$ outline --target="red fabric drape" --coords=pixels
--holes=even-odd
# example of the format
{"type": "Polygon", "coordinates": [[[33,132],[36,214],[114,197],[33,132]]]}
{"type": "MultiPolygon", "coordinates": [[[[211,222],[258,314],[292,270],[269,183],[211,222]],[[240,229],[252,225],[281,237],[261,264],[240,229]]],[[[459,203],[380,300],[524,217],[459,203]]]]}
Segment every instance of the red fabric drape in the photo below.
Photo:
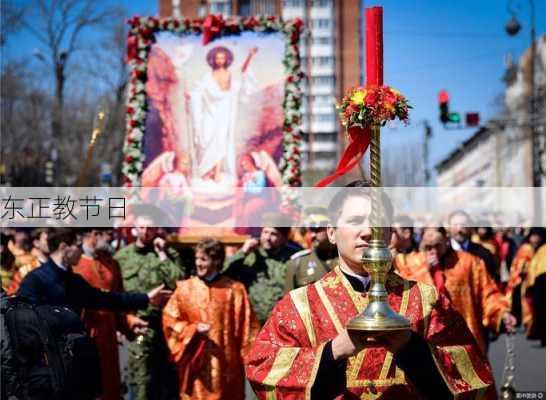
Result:
{"type": "Polygon", "coordinates": [[[369,128],[352,127],[348,129],[349,139],[350,143],[344,152],[333,174],[323,179],[316,184],[315,187],[324,187],[328,185],[336,179],[350,171],[359,162],[369,146],[371,137],[371,132],[369,128]]]}

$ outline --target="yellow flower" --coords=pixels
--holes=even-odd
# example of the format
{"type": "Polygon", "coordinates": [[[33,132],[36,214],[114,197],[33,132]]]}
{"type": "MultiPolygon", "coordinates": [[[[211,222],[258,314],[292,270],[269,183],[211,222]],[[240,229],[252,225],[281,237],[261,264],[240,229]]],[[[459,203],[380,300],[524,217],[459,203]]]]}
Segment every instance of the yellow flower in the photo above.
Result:
{"type": "Polygon", "coordinates": [[[366,94],[366,90],[356,90],[351,97],[351,102],[358,105],[362,105],[363,104],[367,93],[366,94]]]}
{"type": "Polygon", "coordinates": [[[390,88],[391,92],[395,94],[396,96],[400,96],[401,94],[399,91],[393,88],[390,88]]]}

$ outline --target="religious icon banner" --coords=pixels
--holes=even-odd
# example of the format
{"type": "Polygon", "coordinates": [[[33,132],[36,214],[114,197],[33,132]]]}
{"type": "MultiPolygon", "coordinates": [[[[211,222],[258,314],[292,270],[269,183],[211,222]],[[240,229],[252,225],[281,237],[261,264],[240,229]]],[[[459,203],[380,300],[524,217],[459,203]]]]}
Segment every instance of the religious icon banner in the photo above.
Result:
{"type": "MultiPolygon", "coordinates": [[[[228,18],[211,15],[199,20],[145,17],[133,17],[130,21],[127,58],[130,69],[127,106],[127,134],[124,149],[124,184],[128,187],[169,187],[170,196],[180,198],[184,207],[200,207],[217,215],[223,212],[228,219],[238,212],[244,213],[249,210],[233,209],[251,203],[252,197],[266,187],[279,187],[279,208],[292,204],[289,187],[301,186],[300,161],[301,84],[303,77],[301,70],[298,44],[302,26],[300,19],[286,21],[273,17],[228,18]],[[200,202],[200,194],[206,194],[207,204],[200,202]],[[215,193],[214,201],[210,201],[211,193],[215,193]]],[[[253,212],[261,212],[253,201],[253,212]]]]}

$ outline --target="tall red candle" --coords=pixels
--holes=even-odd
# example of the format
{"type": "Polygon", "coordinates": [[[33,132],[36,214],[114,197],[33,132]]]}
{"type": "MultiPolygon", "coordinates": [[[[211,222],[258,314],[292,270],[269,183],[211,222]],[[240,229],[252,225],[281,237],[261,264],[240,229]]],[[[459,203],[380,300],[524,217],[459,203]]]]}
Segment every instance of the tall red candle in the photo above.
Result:
{"type": "Polygon", "coordinates": [[[366,83],[369,85],[377,85],[379,86],[383,84],[383,11],[382,7],[372,7],[370,8],[366,8],[365,16],[366,30],[366,83]]]}

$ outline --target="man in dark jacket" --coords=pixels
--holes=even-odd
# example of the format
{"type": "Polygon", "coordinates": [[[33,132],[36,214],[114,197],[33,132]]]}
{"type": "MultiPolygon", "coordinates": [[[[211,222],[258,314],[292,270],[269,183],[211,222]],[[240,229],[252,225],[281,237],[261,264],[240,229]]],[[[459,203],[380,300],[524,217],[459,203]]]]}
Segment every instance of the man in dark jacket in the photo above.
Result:
{"type": "Polygon", "coordinates": [[[48,246],[50,250],[50,256],[49,260],[27,275],[22,282],[17,295],[35,304],[44,304],[65,305],[77,312],[84,308],[122,310],[127,311],[147,308],[148,304],[163,305],[172,291],[163,290],[163,285],[156,287],[147,294],[141,293],[123,293],[105,292],[91,286],[79,275],[72,272],[72,267],[77,264],[82,254],[78,241],[78,236],[76,230],[72,228],[59,228],[51,230],[48,234],[48,246]]]}
{"type": "MultiPolygon", "coordinates": [[[[67,306],[79,315],[83,308],[127,311],[144,309],[151,305],[162,307],[172,292],[163,289],[163,284],[146,293],[124,293],[108,292],[92,287],[82,276],[72,272],[72,267],[77,264],[82,254],[78,241],[77,231],[73,228],[59,228],[48,231],[48,246],[50,250],[50,256],[49,260],[28,274],[23,280],[17,293],[22,300],[38,305],[67,306]]],[[[23,384],[29,394],[28,399],[45,399],[50,398],[51,387],[49,383],[48,375],[41,372],[41,360],[32,359],[25,361],[25,370],[31,371],[23,384]]],[[[23,342],[21,351],[29,352],[38,345],[36,335],[23,342]]],[[[139,321],[140,328],[146,326],[147,322],[139,321]]]]}

